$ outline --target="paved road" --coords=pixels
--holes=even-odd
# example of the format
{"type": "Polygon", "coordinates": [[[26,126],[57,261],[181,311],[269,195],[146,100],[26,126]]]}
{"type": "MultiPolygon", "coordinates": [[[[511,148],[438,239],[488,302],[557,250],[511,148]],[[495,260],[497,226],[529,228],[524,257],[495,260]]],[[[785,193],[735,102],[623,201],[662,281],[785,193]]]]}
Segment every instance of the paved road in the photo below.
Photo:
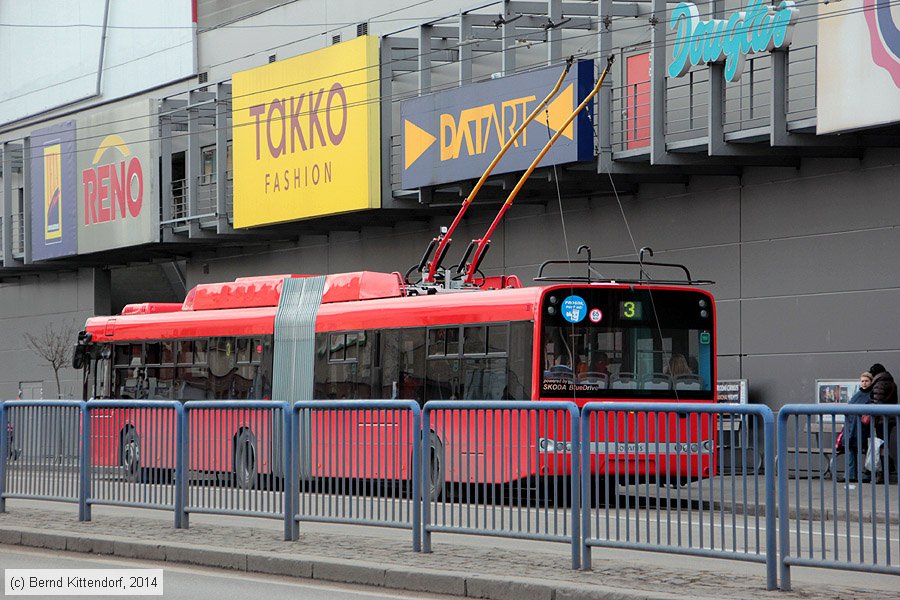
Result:
{"type": "MultiPolygon", "coordinates": [[[[206,598],[245,600],[249,598],[263,597],[267,600],[295,600],[299,598],[306,600],[409,600],[416,599],[439,600],[450,600],[449,596],[368,589],[362,586],[313,584],[284,577],[231,572],[199,567],[174,566],[170,563],[161,563],[114,558],[90,558],[70,553],[26,549],[0,545],[0,569],[164,569],[164,597],[168,600],[190,600],[206,598]]],[[[28,596],[32,598],[58,598],[61,596],[28,596]]],[[[132,598],[135,596],[106,596],[106,598],[132,598]]]]}
{"type": "MultiPolygon", "coordinates": [[[[77,523],[77,506],[26,500],[8,500],[8,514],[0,516],[0,529],[11,526],[75,536],[85,535],[126,541],[137,540],[157,546],[192,544],[201,547],[253,553],[264,552],[274,556],[305,560],[332,561],[339,566],[350,560],[390,571],[461,574],[471,587],[472,577],[503,582],[520,578],[583,587],[596,596],[602,588],[628,598],[627,592],[644,597],[670,597],[673,593],[694,599],[711,598],[757,598],[766,594],[764,565],[634,551],[594,549],[593,572],[572,571],[569,567],[569,548],[564,544],[484,537],[435,534],[433,554],[412,553],[409,531],[333,524],[302,523],[299,543],[282,542],[282,524],[275,520],[192,514],[190,531],[173,530],[171,513],[118,507],[95,506],[93,523],[77,523]]],[[[834,597],[870,598],[876,600],[896,596],[897,577],[795,567],[792,571],[795,594],[779,593],[772,598],[834,597]]]]}

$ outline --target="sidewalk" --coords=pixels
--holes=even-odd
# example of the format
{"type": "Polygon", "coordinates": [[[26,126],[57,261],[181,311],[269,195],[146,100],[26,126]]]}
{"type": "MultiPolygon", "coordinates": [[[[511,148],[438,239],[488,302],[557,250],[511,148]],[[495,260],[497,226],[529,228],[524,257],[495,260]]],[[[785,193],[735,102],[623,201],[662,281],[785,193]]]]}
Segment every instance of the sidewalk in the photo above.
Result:
{"type": "Polygon", "coordinates": [[[435,535],[433,554],[413,553],[408,532],[388,532],[361,527],[303,526],[299,542],[283,542],[279,522],[245,519],[235,526],[234,519],[194,516],[189,530],[173,529],[170,513],[133,511],[140,516],[107,513],[95,506],[93,522],[78,523],[76,506],[64,505],[48,509],[17,506],[9,501],[6,514],[0,514],[0,543],[192,564],[345,583],[500,600],[574,600],[590,598],[624,600],[647,598],[700,600],[706,598],[846,598],[881,599],[896,590],[896,577],[794,569],[794,592],[765,592],[764,567],[731,561],[594,549],[594,571],[572,571],[568,545],[479,538],[435,535]]]}

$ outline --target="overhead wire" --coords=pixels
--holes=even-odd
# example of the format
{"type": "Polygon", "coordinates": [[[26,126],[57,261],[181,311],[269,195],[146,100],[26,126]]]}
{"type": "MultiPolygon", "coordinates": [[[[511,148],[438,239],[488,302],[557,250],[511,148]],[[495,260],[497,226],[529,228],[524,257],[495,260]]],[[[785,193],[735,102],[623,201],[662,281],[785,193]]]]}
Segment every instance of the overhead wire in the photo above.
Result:
{"type": "MultiPolygon", "coordinates": [[[[230,100],[263,93],[276,91],[286,88],[322,80],[330,80],[340,76],[371,69],[381,67],[381,64],[350,69],[341,72],[313,78],[291,82],[270,88],[255,90],[246,94],[233,95],[230,100]]],[[[415,90],[407,93],[393,93],[386,97],[382,96],[376,98],[348,104],[347,108],[380,103],[386,101],[393,102],[420,96],[415,90]]],[[[543,69],[549,65],[545,58],[528,64],[523,68],[518,69],[515,74],[525,73],[529,71],[543,69]]],[[[431,54],[437,54],[446,51],[446,49],[439,49],[398,59],[392,59],[388,62],[406,61],[431,54]]],[[[433,92],[438,92],[459,87],[458,81],[452,81],[442,85],[432,86],[433,92]]],[[[565,41],[569,42],[584,37],[595,37],[599,34],[595,31],[591,30],[586,33],[566,37],[565,41]]],[[[106,125],[126,122],[146,118],[146,114],[133,117],[129,117],[108,121],[106,125]]],[[[367,80],[346,86],[351,87],[368,85],[382,80],[384,78],[379,71],[379,78],[367,80]]],[[[472,61],[503,52],[502,50],[483,51],[479,55],[471,57],[472,61]]],[[[157,141],[163,139],[161,135],[156,135],[143,140],[137,140],[132,143],[140,143],[157,141]]],[[[148,128],[142,126],[130,129],[120,129],[119,133],[127,133],[141,131],[148,128]]],[[[23,141],[26,137],[34,137],[33,135],[27,134],[20,137],[10,138],[4,141],[11,142],[23,141]]],[[[581,58],[600,57],[600,51],[586,52],[581,58]]],[[[633,45],[634,44],[614,46],[611,53],[615,53],[633,45]]],[[[847,14],[873,10],[864,7],[860,9],[848,9],[847,14]]],[[[98,139],[106,136],[100,135],[78,138],[83,140],[98,139]]],[[[419,68],[402,73],[408,76],[420,72],[419,68]]],[[[631,26],[630,28],[640,28],[653,27],[647,23],[639,26],[631,26]]],[[[172,97],[188,93],[189,89],[181,92],[177,92],[168,97],[172,97]]],[[[521,36],[520,32],[500,39],[506,39],[521,36]]],[[[181,137],[183,133],[172,133],[171,138],[181,137]]],[[[814,4],[827,3],[827,0],[815,0],[814,4]]],[[[667,40],[663,45],[667,47],[675,43],[667,40]]],[[[310,112],[300,112],[297,116],[308,116],[310,112]]],[[[208,133],[218,130],[214,127],[205,129],[208,133]]],[[[891,0],[890,4],[900,4],[900,0],[891,0]]],[[[628,28],[617,28],[615,32],[620,32],[628,28]]],[[[618,17],[618,19],[632,19],[635,17],[618,17]]],[[[76,152],[90,152],[93,150],[76,150],[76,152]]],[[[204,86],[215,86],[217,83],[208,83],[204,86]]],[[[811,20],[816,20],[824,17],[818,16],[811,20]]],[[[36,89],[27,93],[33,93],[40,90],[36,89]]],[[[461,43],[456,45],[457,48],[465,44],[461,43]]],[[[706,0],[703,4],[711,2],[713,0],[706,0]]],[[[653,44],[649,42],[648,46],[652,48],[653,44]]],[[[233,61],[226,61],[220,64],[225,64],[233,61]]],[[[155,127],[151,124],[150,129],[155,127]]],[[[161,49],[160,53],[166,51],[161,49]]],[[[84,77],[80,76],[74,79],[84,77]]]]}

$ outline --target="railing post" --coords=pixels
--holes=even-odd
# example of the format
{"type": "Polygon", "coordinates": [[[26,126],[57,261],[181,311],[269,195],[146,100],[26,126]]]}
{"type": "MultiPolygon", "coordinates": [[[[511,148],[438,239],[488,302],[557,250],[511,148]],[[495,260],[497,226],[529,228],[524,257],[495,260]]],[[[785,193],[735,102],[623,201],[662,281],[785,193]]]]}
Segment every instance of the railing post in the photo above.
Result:
{"type": "Polygon", "coordinates": [[[776,504],[774,464],[775,443],[774,438],[774,419],[772,411],[764,405],[760,415],[763,421],[764,437],[765,485],[766,507],[766,556],[767,590],[774,590],[778,588],[777,577],[776,515],[773,508],[776,504]]]}
{"type": "Polygon", "coordinates": [[[422,491],[422,473],[421,469],[423,445],[416,442],[424,437],[421,422],[421,408],[415,403],[411,408],[412,412],[412,426],[410,434],[413,441],[412,463],[411,470],[412,479],[411,483],[412,487],[411,493],[413,498],[412,507],[413,551],[422,553],[422,533],[421,500],[423,496],[422,491]]]}
{"type": "Polygon", "coordinates": [[[0,402],[0,428],[3,428],[0,432],[0,513],[6,513],[5,503],[6,481],[6,469],[11,450],[9,446],[9,424],[7,419],[5,402],[0,402]]]}
{"type": "Polygon", "coordinates": [[[581,520],[580,509],[580,487],[581,481],[579,463],[578,459],[581,454],[579,408],[573,404],[568,410],[570,429],[572,433],[572,448],[569,454],[570,462],[571,508],[571,521],[572,541],[571,545],[572,569],[577,569],[581,568],[580,551],[581,532],[580,527],[581,520]]]}
{"type": "Polygon", "coordinates": [[[291,454],[290,471],[289,475],[291,484],[291,508],[290,512],[291,520],[291,540],[295,541],[299,539],[299,523],[296,516],[299,511],[299,462],[300,444],[299,440],[300,432],[300,411],[296,405],[291,406],[290,417],[292,426],[289,443],[291,447],[291,454]]]}
{"type": "Polygon", "coordinates": [[[185,462],[184,446],[185,442],[184,413],[184,407],[180,404],[175,407],[175,468],[174,481],[175,485],[174,496],[174,525],[176,529],[187,528],[187,516],[184,511],[185,501],[185,479],[184,475],[187,469],[185,462]]]}
{"type": "Polygon", "coordinates": [[[422,465],[420,475],[420,487],[418,500],[422,503],[422,552],[427,553],[432,553],[431,542],[431,534],[429,530],[430,520],[430,489],[428,489],[430,482],[429,477],[426,470],[430,469],[429,460],[424,458],[428,453],[427,447],[431,425],[430,422],[430,411],[426,403],[422,413],[422,425],[418,442],[420,446],[420,454],[422,465]]]}
{"type": "Polygon", "coordinates": [[[788,415],[783,409],[778,412],[777,433],[778,495],[780,550],[779,556],[781,591],[791,591],[790,568],[786,561],[790,553],[790,531],[788,491],[788,482],[787,478],[789,467],[787,463],[787,421],[788,415]]]}
{"type": "Polygon", "coordinates": [[[180,509],[181,519],[180,528],[185,529],[189,529],[189,514],[186,509],[189,492],[189,481],[190,465],[189,461],[190,457],[189,447],[190,443],[189,438],[189,409],[184,405],[181,411],[178,432],[180,443],[176,442],[176,451],[177,455],[176,464],[176,470],[180,465],[180,471],[176,476],[177,481],[176,486],[176,507],[180,505],[180,509]]]}
{"type": "Polygon", "coordinates": [[[294,541],[294,506],[296,495],[293,490],[296,483],[293,477],[293,459],[292,406],[287,402],[283,402],[282,409],[283,433],[282,437],[283,467],[283,481],[284,541],[294,541]]]}
{"type": "Polygon", "coordinates": [[[88,499],[90,488],[90,456],[91,452],[90,445],[90,413],[86,402],[80,402],[81,416],[81,449],[79,465],[79,521],[91,521],[91,509],[88,499]]]}
{"type": "Polygon", "coordinates": [[[591,412],[589,403],[583,409],[580,416],[581,438],[583,442],[581,449],[581,492],[582,496],[581,509],[582,517],[581,536],[581,570],[591,570],[591,548],[585,541],[589,535],[590,529],[591,492],[590,479],[590,443],[591,439],[589,422],[591,412]]]}

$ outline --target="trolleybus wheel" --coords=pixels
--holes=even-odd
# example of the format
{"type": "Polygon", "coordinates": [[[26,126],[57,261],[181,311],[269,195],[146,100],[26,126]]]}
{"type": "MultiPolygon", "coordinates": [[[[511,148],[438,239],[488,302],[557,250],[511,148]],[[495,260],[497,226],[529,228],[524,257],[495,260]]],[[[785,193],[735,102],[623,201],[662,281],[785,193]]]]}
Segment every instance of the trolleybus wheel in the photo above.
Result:
{"type": "Polygon", "coordinates": [[[256,485],[258,476],[257,453],[257,442],[256,438],[251,431],[246,429],[240,431],[235,438],[234,457],[234,478],[236,486],[241,489],[253,489],[256,485]]]}
{"type": "Polygon", "coordinates": [[[133,482],[140,482],[142,478],[141,457],[141,444],[140,437],[134,428],[130,427],[124,431],[121,440],[120,461],[123,468],[126,481],[133,482]]]}
{"type": "Polygon", "coordinates": [[[435,432],[429,431],[429,448],[427,458],[429,467],[428,470],[428,478],[425,483],[428,487],[428,496],[431,501],[436,501],[442,498],[444,491],[445,480],[444,477],[444,451],[442,442],[435,432]]]}

